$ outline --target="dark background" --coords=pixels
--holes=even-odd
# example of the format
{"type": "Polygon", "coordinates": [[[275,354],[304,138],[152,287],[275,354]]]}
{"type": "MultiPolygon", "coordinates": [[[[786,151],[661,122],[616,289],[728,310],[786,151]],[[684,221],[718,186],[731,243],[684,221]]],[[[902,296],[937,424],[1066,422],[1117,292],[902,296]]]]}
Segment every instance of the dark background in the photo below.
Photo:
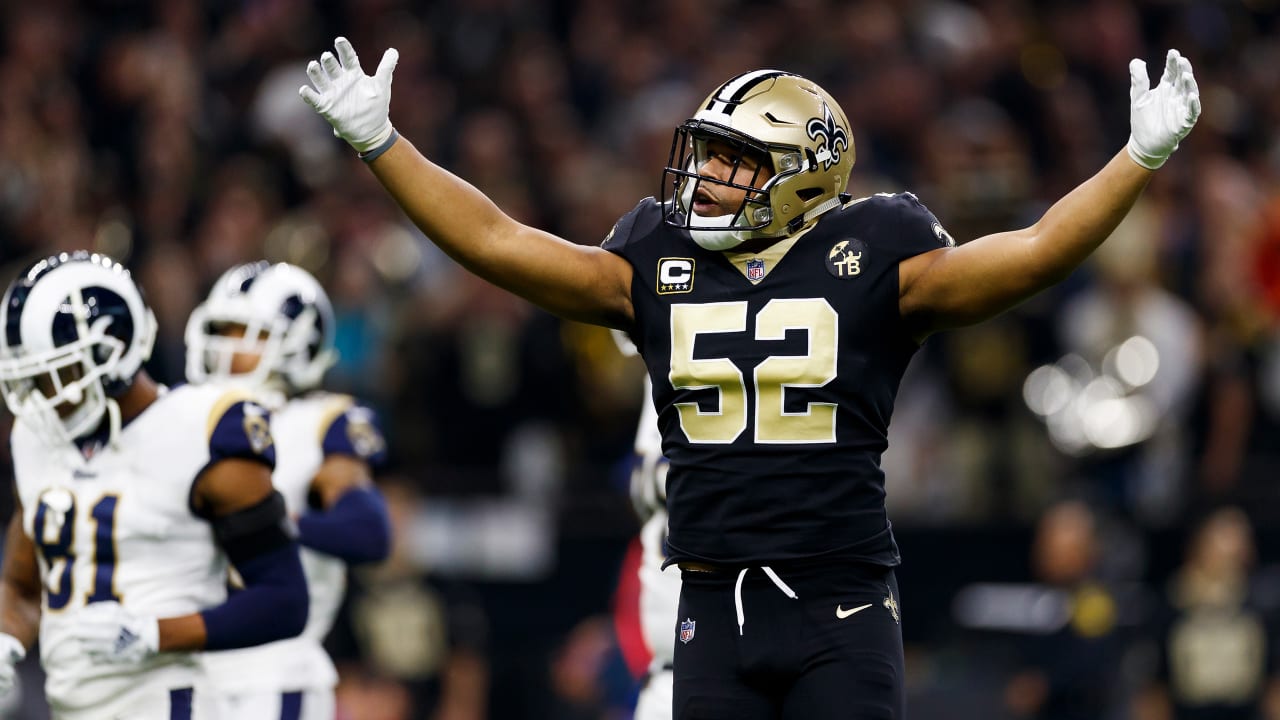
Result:
{"type": "MultiPolygon", "coordinates": [[[[900,572],[913,718],[995,718],[1010,715],[1009,682],[1042,663],[1026,647],[1027,634],[965,627],[952,611],[957,591],[974,582],[1074,584],[1086,579],[1109,589],[1119,612],[1111,646],[1083,650],[1067,640],[1040,657],[1087,659],[1108,697],[1090,716],[1141,717],[1130,703],[1160,678],[1160,608],[1193,529],[1214,508],[1242,508],[1257,550],[1241,565],[1264,617],[1277,545],[1280,390],[1280,14],[1274,1],[787,0],[467,2],[248,0],[238,2],[0,1],[0,264],[9,278],[29,259],[84,246],[110,254],[130,266],[162,324],[151,372],[166,383],[182,382],[182,330],[189,312],[226,267],[262,257],[299,263],[321,278],[336,305],[342,358],[328,384],[363,397],[381,413],[394,461],[380,480],[397,516],[397,557],[383,568],[361,571],[331,644],[344,672],[339,701],[347,718],[627,718],[635,689],[611,616],[618,569],[637,526],[624,493],[641,385],[639,364],[619,356],[607,331],[560,321],[460,271],[407,222],[347,147],[296,96],[305,64],[345,34],[372,71],[386,46],[400,49],[391,114],[397,128],[428,156],[477,185],[514,217],[590,245],[643,196],[657,193],[673,129],[715,85],[744,70],[775,66],[808,75],[835,94],[851,119],[857,152],[853,193],[914,191],[959,241],[1025,225],[1124,146],[1128,131],[1128,59],[1141,56],[1157,78],[1166,48],[1177,47],[1194,63],[1205,114],[1113,239],[1069,280],[988,324],[930,339],[904,382],[885,460],[890,510],[905,560],[900,572]],[[1083,572],[1067,583],[1046,577],[1031,560],[1035,526],[1061,500],[1083,501],[1097,522],[1083,572]]],[[[25,706],[14,717],[40,717],[38,678],[30,661],[25,706]]],[[[1042,704],[1024,716],[1072,717],[1042,704]]]]}

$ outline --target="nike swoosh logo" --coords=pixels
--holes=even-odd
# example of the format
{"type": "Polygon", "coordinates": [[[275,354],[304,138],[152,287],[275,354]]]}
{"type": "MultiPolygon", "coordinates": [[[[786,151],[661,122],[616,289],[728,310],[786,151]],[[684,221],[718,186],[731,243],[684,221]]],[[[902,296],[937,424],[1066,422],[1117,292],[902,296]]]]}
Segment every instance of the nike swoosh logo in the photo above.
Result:
{"type": "Polygon", "coordinates": [[[836,615],[837,619],[844,619],[854,614],[871,607],[873,605],[869,603],[864,605],[845,610],[842,607],[838,605],[836,609],[836,615]]]}

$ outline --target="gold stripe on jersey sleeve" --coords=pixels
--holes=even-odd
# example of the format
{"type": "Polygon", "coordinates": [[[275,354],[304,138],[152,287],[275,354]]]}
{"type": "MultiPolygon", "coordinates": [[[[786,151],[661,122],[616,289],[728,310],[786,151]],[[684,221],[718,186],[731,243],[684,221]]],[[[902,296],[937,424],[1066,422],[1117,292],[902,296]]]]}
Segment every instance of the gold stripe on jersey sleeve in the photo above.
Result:
{"type": "Polygon", "coordinates": [[[213,433],[218,423],[229,408],[237,402],[253,400],[253,395],[245,389],[235,389],[227,392],[218,398],[213,405],[207,418],[206,437],[206,443],[211,442],[213,433]]]}
{"type": "Polygon", "coordinates": [[[336,419],[354,406],[356,402],[352,396],[341,394],[336,394],[327,399],[317,429],[317,443],[322,445],[330,427],[336,419]]]}

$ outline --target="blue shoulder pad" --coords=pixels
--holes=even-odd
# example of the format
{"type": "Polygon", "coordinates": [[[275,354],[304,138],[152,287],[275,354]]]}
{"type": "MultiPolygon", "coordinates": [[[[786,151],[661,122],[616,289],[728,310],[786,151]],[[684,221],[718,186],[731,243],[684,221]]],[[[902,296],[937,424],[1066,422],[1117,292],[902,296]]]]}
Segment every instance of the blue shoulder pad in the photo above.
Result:
{"type": "Polygon", "coordinates": [[[359,405],[352,405],[334,418],[324,433],[322,445],[324,455],[341,454],[357,457],[375,467],[383,465],[387,459],[387,446],[376,415],[372,409],[359,405]]]}
{"type": "Polygon", "coordinates": [[[210,418],[209,453],[211,462],[231,458],[256,460],[274,469],[276,459],[274,442],[270,429],[270,410],[250,399],[238,399],[228,405],[220,414],[210,418]]]}

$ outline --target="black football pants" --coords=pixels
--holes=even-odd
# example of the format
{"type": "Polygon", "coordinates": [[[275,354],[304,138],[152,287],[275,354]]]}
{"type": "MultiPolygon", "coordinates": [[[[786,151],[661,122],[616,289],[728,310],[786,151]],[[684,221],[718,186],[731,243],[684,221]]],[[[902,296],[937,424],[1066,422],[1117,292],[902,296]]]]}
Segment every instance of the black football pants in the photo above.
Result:
{"type": "Polygon", "coordinates": [[[847,563],[773,568],[774,572],[758,567],[705,571],[683,570],[674,667],[674,720],[904,720],[904,662],[896,579],[891,568],[847,563]]]}

